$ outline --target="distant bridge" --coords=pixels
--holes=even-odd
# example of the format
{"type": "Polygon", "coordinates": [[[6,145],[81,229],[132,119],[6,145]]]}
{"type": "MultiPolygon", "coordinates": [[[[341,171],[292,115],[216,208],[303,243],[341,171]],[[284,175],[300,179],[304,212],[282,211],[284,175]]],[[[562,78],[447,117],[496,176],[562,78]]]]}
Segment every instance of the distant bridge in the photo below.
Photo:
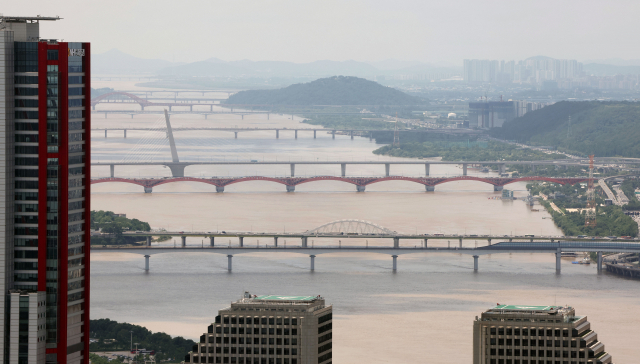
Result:
{"type": "Polygon", "coordinates": [[[91,246],[92,251],[144,253],[145,261],[145,271],[149,271],[149,259],[152,254],[183,252],[203,252],[225,254],[228,259],[228,271],[232,272],[232,258],[234,254],[261,252],[291,252],[309,255],[311,260],[310,271],[314,270],[315,255],[330,253],[370,253],[391,254],[393,261],[393,271],[397,271],[397,259],[399,255],[405,254],[430,252],[468,254],[474,257],[474,271],[478,271],[478,259],[480,255],[500,253],[554,253],[556,258],[556,272],[561,273],[561,252],[598,252],[598,272],[602,271],[602,252],[640,252],[640,244],[637,239],[618,241],[595,241],[591,238],[577,237],[562,237],[563,241],[559,241],[558,237],[529,235],[519,236],[420,234],[402,234],[368,221],[350,219],[334,221],[302,233],[227,232],[223,231],[211,232],[170,232],[166,231],[144,232],[125,232],[124,235],[146,238],[146,245],[142,247],[128,246],[91,246]],[[152,237],[161,235],[181,238],[181,245],[152,247],[152,237]],[[273,238],[273,245],[262,243],[257,239],[256,247],[245,245],[244,238],[273,238]],[[187,247],[186,237],[201,237],[209,239],[209,243],[205,248],[204,241],[199,245],[187,247]],[[316,239],[339,239],[338,246],[316,245],[314,240],[309,244],[309,238],[316,239]],[[366,238],[366,246],[342,245],[342,239],[366,238]],[[393,246],[377,246],[369,245],[368,239],[393,239],[393,246]],[[216,237],[237,239],[237,245],[232,245],[230,241],[227,246],[214,245],[216,237]],[[295,243],[287,245],[287,241],[278,245],[278,239],[300,239],[300,246],[295,243]],[[417,240],[421,243],[412,247],[401,246],[401,239],[414,242],[417,240]],[[437,241],[448,241],[446,247],[429,245],[428,240],[437,241]],[[464,246],[462,241],[475,240],[475,247],[464,246]],[[477,240],[487,240],[488,245],[478,247],[477,240]],[[458,240],[459,245],[451,247],[451,240],[458,240]],[[508,240],[508,241],[492,244],[492,240],[508,240]]]}
{"type": "Polygon", "coordinates": [[[91,184],[120,182],[138,185],[144,188],[145,193],[151,193],[154,187],[169,183],[182,182],[198,182],[216,186],[216,192],[224,192],[225,186],[248,181],[266,181],[284,184],[287,192],[294,192],[297,185],[318,181],[340,181],[355,185],[358,192],[364,192],[367,185],[387,181],[408,181],[424,185],[427,191],[434,191],[436,185],[449,182],[460,181],[476,181],[494,185],[494,191],[501,191],[505,185],[516,182],[543,181],[561,184],[572,184],[587,181],[588,177],[570,178],[530,177],[511,178],[466,176],[450,177],[410,177],[398,176],[376,177],[345,177],[327,176],[305,177],[275,177],[252,176],[248,177],[222,178],[210,178],[182,177],[149,179],[139,178],[100,178],[91,180],[91,184]]]}
{"type": "MultiPolygon", "coordinates": [[[[310,270],[315,271],[315,259],[317,255],[341,253],[374,253],[391,255],[393,262],[392,271],[397,272],[397,259],[400,255],[420,253],[450,253],[471,255],[474,259],[473,271],[477,273],[479,256],[499,253],[520,254],[543,253],[554,254],[556,259],[556,273],[560,274],[562,267],[561,260],[563,252],[597,252],[597,271],[602,272],[603,252],[623,252],[640,253],[640,244],[636,241],[560,241],[556,238],[546,238],[546,241],[537,241],[521,242],[513,241],[491,244],[491,238],[481,238],[470,236],[445,236],[366,234],[355,236],[335,234],[310,235],[259,233],[236,233],[230,234],[210,233],[156,232],[154,233],[136,233],[128,234],[147,238],[147,246],[138,247],[91,246],[92,252],[124,252],[145,255],[145,271],[149,272],[149,257],[154,254],[188,252],[225,254],[228,261],[228,271],[232,272],[232,259],[234,255],[259,252],[274,253],[286,252],[304,254],[310,256],[310,270]],[[341,239],[338,246],[316,246],[308,242],[309,238],[321,239],[325,238],[342,239],[358,238],[362,239],[393,239],[393,246],[373,246],[368,244],[368,240],[366,246],[342,245],[341,239]],[[151,246],[151,237],[159,235],[181,236],[182,242],[181,247],[151,246]],[[186,246],[186,236],[201,236],[210,238],[210,246],[186,246]],[[447,247],[428,247],[427,241],[433,239],[452,239],[459,239],[461,245],[452,247],[449,240],[447,247]],[[254,247],[245,245],[243,240],[248,237],[261,238],[273,237],[274,245],[258,244],[254,247]],[[462,239],[488,239],[489,245],[477,247],[463,247],[462,239]],[[239,240],[238,245],[214,246],[215,237],[233,237],[239,240]],[[405,247],[400,247],[400,239],[414,239],[424,240],[424,244],[405,247]],[[278,246],[278,238],[297,238],[301,239],[301,245],[288,244],[278,246]]],[[[544,240],[545,238],[536,238],[536,240],[544,240]]]]}
{"type": "Polygon", "coordinates": [[[209,106],[213,105],[212,103],[194,102],[179,102],[175,99],[174,102],[152,102],[147,99],[138,96],[127,92],[118,91],[116,92],[106,93],[91,99],[91,106],[94,111],[97,104],[104,103],[138,103],[143,111],[147,107],[153,106],[164,107],[169,107],[170,111],[173,106],[187,106],[191,108],[195,105],[205,105],[209,106]],[[122,99],[123,96],[130,100],[122,99]]]}

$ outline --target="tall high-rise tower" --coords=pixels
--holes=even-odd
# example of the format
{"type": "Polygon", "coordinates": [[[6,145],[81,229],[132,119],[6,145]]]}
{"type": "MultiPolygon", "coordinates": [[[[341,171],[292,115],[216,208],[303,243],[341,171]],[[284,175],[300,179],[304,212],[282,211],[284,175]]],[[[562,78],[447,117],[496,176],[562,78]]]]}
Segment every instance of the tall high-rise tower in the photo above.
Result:
{"type": "Polygon", "coordinates": [[[89,333],[89,229],[85,222],[89,215],[89,190],[90,172],[85,163],[89,161],[90,146],[89,142],[90,114],[85,111],[86,99],[90,97],[90,43],[73,43],[39,38],[40,21],[54,21],[60,18],[0,16],[0,214],[0,306],[2,310],[0,335],[3,348],[0,363],[58,363],[88,363],[89,333]]]}
{"type": "Polygon", "coordinates": [[[585,211],[585,226],[589,226],[593,227],[597,225],[596,216],[595,191],[593,180],[594,158],[594,154],[589,156],[590,161],[589,166],[589,172],[588,187],[586,195],[587,195],[587,205],[585,211]]]}

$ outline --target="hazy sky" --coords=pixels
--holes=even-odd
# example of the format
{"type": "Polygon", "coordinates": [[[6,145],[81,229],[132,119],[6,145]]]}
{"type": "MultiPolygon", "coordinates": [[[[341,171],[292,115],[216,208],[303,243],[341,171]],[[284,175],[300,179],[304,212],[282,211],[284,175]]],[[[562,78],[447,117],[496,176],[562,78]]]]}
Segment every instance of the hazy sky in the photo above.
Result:
{"type": "Polygon", "coordinates": [[[611,58],[640,59],[640,20],[640,0],[513,0],[507,1],[443,0],[165,0],[8,0],[0,8],[0,12],[6,15],[60,15],[65,20],[41,24],[41,35],[50,38],[91,42],[93,53],[101,53],[114,48],[139,57],[191,62],[213,57],[229,60],[243,59],[306,62],[322,59],[372,61],[394,58],[400,60],[430,62],[450,62],[460,66],[463,58],[522,59],[536,55],[583,60],[611,58]]]}

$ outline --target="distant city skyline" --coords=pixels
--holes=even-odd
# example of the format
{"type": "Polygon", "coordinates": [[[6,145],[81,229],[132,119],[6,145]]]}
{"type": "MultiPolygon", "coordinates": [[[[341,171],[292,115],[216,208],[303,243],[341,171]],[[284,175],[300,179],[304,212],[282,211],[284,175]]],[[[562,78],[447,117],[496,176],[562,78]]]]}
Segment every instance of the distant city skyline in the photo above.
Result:
{"type": "Polygon", "coordinates": [[[156,58],[180,62],[188,62],[215,57],[228,60],[269,60],[301,63],[327,59],[337,61],[352,60],[373,62],[388,59],[410,60],[428,63],[443,62],[458,64],[464,59],[525,59],[531,56],[543,55],[558,59],[576,59],[581,62],[592,59],[619,58],[629,60],[640,59],[640,50],[633,46],[640,36],[640,25],[635,20],[635,15],[640,8],[640,3],[625,0],[603,4],[598,1],[542,1],[492,4],[463,0],[452,2],[426,2],[414,0],[389,1],[335,0],[302,3],[290,0],[216,2],[192,0],[187,6],[166,0],[148,1],[126,1],[122,0],[79,6],[76,1],[64,0],[53,3],[42,0],[35,0],[28,3],[18,2],[4,4],[2,12],[8,15],[31,14],[35,8],[40,15],[58,15],[67,20],[60,29],[45,25],[42,30],[61,40],[80,33],[94,44],[96,54],[116,48],[141,58],[156,58]]]}

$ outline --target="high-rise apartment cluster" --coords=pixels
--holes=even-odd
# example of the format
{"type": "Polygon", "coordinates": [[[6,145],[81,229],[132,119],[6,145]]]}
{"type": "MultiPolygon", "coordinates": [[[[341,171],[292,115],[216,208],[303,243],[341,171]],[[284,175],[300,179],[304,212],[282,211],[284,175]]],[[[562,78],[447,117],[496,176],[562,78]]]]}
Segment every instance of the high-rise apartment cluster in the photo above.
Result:
{"type": "Polygon", "coordinates": [[[533,306],[499,305],[484,312],[474,321],[473,334],[473,364],[605,364],[612,363],[612,356],[605,351],[604,344],[598,340],[598,336],[585,316],[576,316],[574,308],[558,306],[533,306]]]}
{"type": "Polygon", "coordinates": [[[468,113],[469,122],[468,126],[471,128],[484,129],[488,129],[496,127],[501,127],[506,123],[517,117],[521,117],[528,112],[540,109],[551,104],[551,103],[532,102],[519,100],[515,101],[510,100],[508,101],[496,101],[474,102],[469,102],[469,115],[468,113]]]}
{"type": "Polygon", "coordinates": [[[506,84],[515,83],[541,84],[545,81],[551,81],[572,80],[582,76],[582,64],[574,60],[554,59],[546,57],[534,57],[521,61],[508,61],[468,59],[464,60],[464,70],[463,79],[467,82],[476,82],[499,83],[506,84]]]}
{"type": "Polygon", "coordinates": [[[90,43],[74,43],[40,38],[39,25],[41,21],[54,21],[60,18],[0,16],[0,197],[2,218],[0,222],[0,256],[2,326],[0,337],[3,347],[0,363],[24,364],[39,363],[88,363],[89,333],[89,228],[85,224],[89,209],[89,169],[85,164],[89,159],[89,136],[90,114],[85,112],[86,100],[90,94],[90,43]]]}
{"type": "Polygon", "coordinates": [[[190,363],[274,364],[330,364],[332,360],[332,306],[325,305],[325,300],[319,296],[255,296],[245,293],[244,297],[232,303],[230,307],[220,310],[213,323],[208,327],[208,331],[200,337],[200,343],[193,347],[193,351],[185,357],[185,362],[190,363]]]}

